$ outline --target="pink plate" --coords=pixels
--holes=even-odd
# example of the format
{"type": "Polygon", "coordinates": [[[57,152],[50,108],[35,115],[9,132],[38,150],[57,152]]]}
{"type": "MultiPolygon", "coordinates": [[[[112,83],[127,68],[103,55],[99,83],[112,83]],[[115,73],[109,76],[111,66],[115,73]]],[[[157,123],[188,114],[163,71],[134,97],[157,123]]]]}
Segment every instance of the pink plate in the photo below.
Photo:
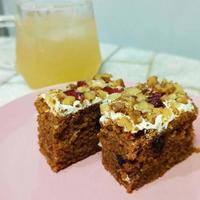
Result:
{"type": "MultiPolygon", "coordinates": [[[[130,200],[180,200],[200,200],[200,194],[199,186],[200,180],[200,155],[194,154],[185,161],[177,165],[166,173],[164,176],[134,192],[131,194],[127,194],[124,188],[117,183],[114,179],[103,167],[101,163],[101,152],[73,165],[70,167],[58,173],[52,172],[43,157],[38,150],[37,135],[36,112],[34,108],[33,103],[36,97],[36,92],[16,100],[8,104],[0,109],[0,200],[130,200]]],[[[195,129],[196,135],[195,143],[200,145],[200,116],[195,123],[195,129]]],[[[194,98],[195,102],[200,109],[200,98],[194,98]]]]}

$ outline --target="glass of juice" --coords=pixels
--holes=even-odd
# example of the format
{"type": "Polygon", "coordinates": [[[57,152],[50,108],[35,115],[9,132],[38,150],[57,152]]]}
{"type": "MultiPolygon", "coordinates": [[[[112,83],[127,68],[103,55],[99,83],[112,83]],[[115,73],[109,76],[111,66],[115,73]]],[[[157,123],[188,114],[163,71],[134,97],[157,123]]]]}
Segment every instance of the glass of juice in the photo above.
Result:
{"type": "Polygon", "coordinates": [[[18,15],[16,21],[16,60],[17,70],[25,79],[30,87],[34,88],[38,88],[51,85],[78,80],[83,80],[92,78],[97,72],[100,66],[101,61],[99,45],[93,9],[92,0],[24,0],[18,2],[17,6],[18,10],[18,15]]]}

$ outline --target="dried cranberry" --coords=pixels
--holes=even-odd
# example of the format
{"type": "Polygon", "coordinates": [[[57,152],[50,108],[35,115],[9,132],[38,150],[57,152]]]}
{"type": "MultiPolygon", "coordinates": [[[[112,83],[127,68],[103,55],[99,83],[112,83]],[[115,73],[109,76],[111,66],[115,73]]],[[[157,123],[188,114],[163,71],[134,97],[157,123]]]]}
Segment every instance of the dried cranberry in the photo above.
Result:
{"type": "Polygon", "coordinates": [[[163,135],[160,136],[153,141],[152,144],[152,149],[154,153],[161,153],[162,150],[165,144],[165,139],[163,135]]]}
{"type": "Polygon", "coordinates": [[[148,97],[148,102],[154,105],[155,108],[164,107],[165,107],[165,106],[161,100],[161,98],[163,94],[162,93],[154,92],[155,93],[150,93],[148,97]]]}
{"type": "Polygon", "coordinates": [[[80,101],[84,99],[84,97],[83,93],[79,92],[75,90],[70,90],[63,92],[68,96],[74,96],[76,100],[79,100],[80,101]]]}
{"type": "Polygon", "coordinates": [[[87,82],[85,81],[78,81],[77,84],[78,87],[85,86],[87,86],[87,82]]]}
{"type": "Polygon", "coordinates": [[[104,87],[103,90],[104,91],[108,93],[109,94],[117,93],[121,93],[123,90],[123,88],[119,89],[120,88],[113,88],[106,86],[108,87],[104,87]]]}
{"type": "Polygon", "coordinates": [[[117,153],[116,157],[119,165],[121,166],[126,163],[125,159],[120,155],[118,154],[117,153]]]}

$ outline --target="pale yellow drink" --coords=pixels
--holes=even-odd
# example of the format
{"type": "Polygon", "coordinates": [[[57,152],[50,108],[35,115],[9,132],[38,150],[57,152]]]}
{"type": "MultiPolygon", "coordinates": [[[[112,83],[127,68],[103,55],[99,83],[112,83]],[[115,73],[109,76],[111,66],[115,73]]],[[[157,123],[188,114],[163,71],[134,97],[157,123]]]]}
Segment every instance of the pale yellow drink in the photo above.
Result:
{"type": "Polygon", "coordinates": [[[95,20],[91,17],[87,16],[83,17],[73,16],[55,13],[42,16],[35,15],[35,14],[27,16],[17,22],[17,70],[23,75],[25,79],[32,88],[37,88],[69,81],[89,79],[98,71],[101,62],[98,41],[96,30],[95,20]]]}

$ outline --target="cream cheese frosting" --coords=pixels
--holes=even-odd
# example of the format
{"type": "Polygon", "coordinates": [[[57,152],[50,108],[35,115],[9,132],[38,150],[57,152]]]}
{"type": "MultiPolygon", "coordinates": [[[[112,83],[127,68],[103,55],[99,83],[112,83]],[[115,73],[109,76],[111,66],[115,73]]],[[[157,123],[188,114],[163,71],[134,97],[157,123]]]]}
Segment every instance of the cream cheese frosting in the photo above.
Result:
{"type": "Polygon", "coordinates": [[[52,113],[57,116],[65,116],[72,113],[75,113],[92,105],[102,102],[103,100],[108,98],[114,94],[119,93],[123,90],[124,86],[123,80],[119,79],[117,80],[113,80],[112,76],[109,74],[97,74],[94,78],[94,79],[86,81],[79,81],[66,85],[66,89],[58,89],[50,90],[47,92],[40,95],[39,94],[39,98],[43,99],[48,106],[49,108],[48,110],[52,113]]]}
{"type": "Polygon", "coordinates": [[[69,114],[78,112],[78,111],[90,106],[94,104],[98,103],[102,101],[102,99],[98,97],[94,97],[96,98],[91,102],[87,100],[85,100],[82,102],[81,102],[78,100],[74,101],[73,104],[74,105],[66,105],[62,104],[58,98],[54,95],[49,95],[46,93],[42,94],[39,96],[44,99],[50,109],[50,113],[51,112],[55,115],[65,116],[69,114]],[[53,102],[55,103],[52,103],[53,102]]]}
{"type": "Polygon", "coordinates": [[[103,113],[103,114],[100,119],[100,121],[102,124],[106,124],[108,120],[116,121],[120,119],[125,118],[132,124],[132,128],[131,131],[126,129],[125,125],[124,128],[123,126],[125,132],[129,132],[134,133],[138,132],[140,130],[147,130],[154,129],[158,131],[159,133],[166,129],[171,121],[173,121],[176,117],[180,116],[181,113],[186,112],[190,112],[194,110],[194,107],[191,101],[192,100],[188,100],[188,103],[186,104],[179,103],[177,108],[180,112],[178,115],[173,113],[173,111],[171,107],[171,103],[169,102],[164,102],[167,108],[171,110],[171,115],[166,118],[165,116],[161,114],[159,115],[155,118],[155,122],[154,124],[148,121],[143,118],[141,122],[137,124],[134,124],[134,123],[130,116],[124,114],[119,112],[116,113],[112,111],[103,113]]]}

